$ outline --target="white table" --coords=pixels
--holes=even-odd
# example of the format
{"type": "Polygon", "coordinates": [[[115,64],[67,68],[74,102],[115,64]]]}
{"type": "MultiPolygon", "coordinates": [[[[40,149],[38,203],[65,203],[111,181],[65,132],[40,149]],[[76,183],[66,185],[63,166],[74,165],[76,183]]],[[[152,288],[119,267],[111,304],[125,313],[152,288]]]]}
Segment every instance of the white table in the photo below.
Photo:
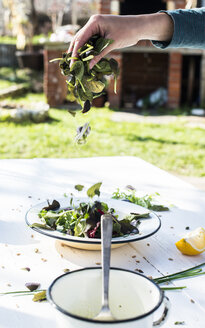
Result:
{"type": "MultiPolygon", "coordinates": [[[[186,232],[185,227],[189,226],[191,230],[201,226],[205,227],[205,193],[196,189],[192,186],[138,158],[132,157],[106,157],[102,158],[68,159],[0,160],[0,291],[26,290],[24,286],[26,282],[40,282],[42,288],[47,288],[54,278],[62,274],[65,268],[72,270],[83,267],[100,265],[100,251],[86,251],[62,247],[52,239],[34,232],[26,226],[24,218],[27,210],[32,206],[49,198],[59,198],[74,191],[74,185],[80,183],[88,187],[97,182],[103,181],[101,190],[103,196],[109,196],[117,187],[122,188],[129,184],[149,193],[157,191],[162,197],[175,205],[170,211],[161,213],[162,227],[156,234],[148,239],[140,241],[112,250],[111,265],[133,270],[140,269],[147,275],[157,277],[163,274],[176,272],[196,265],[205,262],[205,253],[194,257],[182,256],[175,246],[175,242],[186,232]],[[21,269],[26,267],[30,267],[30,272],[21,269]]],[[[0,296],[0,328],[56,328],[54,311],[48,303],[34,303],[31,296],[16,297],[12,296],[0,296]]],[[[173,324],[177,321],[185,321],[184,327],[195,328],[204,328],[205,308],[205,276],[198,277],[174,282],[175,286],[188,286],[184,291],[166,292],[172,303],[170,315],[168,321],[163,327],[167,328],[178,327],[173,324]]]]}

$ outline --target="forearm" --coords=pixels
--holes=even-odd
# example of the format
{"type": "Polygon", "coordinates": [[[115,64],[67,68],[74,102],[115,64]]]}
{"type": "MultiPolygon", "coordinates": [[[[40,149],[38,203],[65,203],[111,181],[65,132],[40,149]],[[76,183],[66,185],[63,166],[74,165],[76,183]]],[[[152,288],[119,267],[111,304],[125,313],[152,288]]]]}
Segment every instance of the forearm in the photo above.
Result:
{"type": "Polygon", "coordinates": [[[176,48],[179,47],[200,48],[205,49],[205,8],[200,9],[186,10],[165,11],[158,13],[143,15],[128,16],[108,15],[93,15],[82,29],[78,31],[70,45],[68,52],[72,52],[72,56],[74,57],[78,56],[78,49],[84,45],[93,35],[98,34],[107,39],[112,39],[114,42],[107,47],[98,55],[93,58],[90,63],[90,69],[103,57],[113,50],[128,47],[136,44],[141,40],[151,40],[155,46],[162,48],[172,47],[176,48]]]}
{"type": "Polygon", "coordinates": [[[172,38],[174,30],[174,26],[173,21],[171,17],[165,13],[156,13],[154,14],[135,16],[136,24],[135,31],[139,36],[139,40],[149,40],[164,41],[169,42],[172,38]]]}

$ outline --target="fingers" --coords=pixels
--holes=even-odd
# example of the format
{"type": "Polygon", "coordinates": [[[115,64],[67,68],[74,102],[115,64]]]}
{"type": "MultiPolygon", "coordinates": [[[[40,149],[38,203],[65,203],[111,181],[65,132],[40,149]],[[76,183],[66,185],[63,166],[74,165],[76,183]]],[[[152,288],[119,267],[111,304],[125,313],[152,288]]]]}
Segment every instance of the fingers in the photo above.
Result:
{"type": "Polygon", "coordinates": [[[74,39],[73,39],[69,46],[68,51],[68,53],[72,53],[74,45],[74,39]]]}
{"type": "MultiPolygon", "coordinates": [[[[98,33],[98,23],[99,19],[97,16],[99,15],[93,15],[86,24],[75,36],[69,47],[68,52],[72,52],[72,57],[77,57],[78,55],[78,49],[82,47],[93,35],[98,33]]],[[[71,66],[73,64],[74,60],[72,60],[71,62],[71,66]]]]}
{"type": "Polygon", "coordinates": [[[115,48],[113,45],[114,44],[111,44],[103,50],[100,54],[96,56],[90,61],[89,68],[92,69],[93,67],[94,66],[105,56],[115,48]]]}
{"type": "MultiPolygon", "coordinates": [[[[82,47],[89,39],[92,35],[92,34],[89,30],[85,32],[82,31],[84,30],[80,30],[80,33],[76,35],[74,39],[70,45],[68,52],[72,52],[72,57],[78,57],[78,49],[82,47]]],[[[74,61],[75,60],[71,60],[71,61],[70,65],[71,67],[74,61]]]]}
{"type": "MultiPolygon", "coordinates": [[[[103,35],[105,34],[103,28],[104,24],[104,20],[103,15],[92,15],[89,20],[83,28],[79,31],[78,32],[71,43],[69,47],[68,52],[72,52],[72,57],[78,57],[78,49],[82,47],[93,35],[98,34],[103,35]]],[[[73,64],[74,60],[72,60],[70,64],[71,65],[73,64]]]]}

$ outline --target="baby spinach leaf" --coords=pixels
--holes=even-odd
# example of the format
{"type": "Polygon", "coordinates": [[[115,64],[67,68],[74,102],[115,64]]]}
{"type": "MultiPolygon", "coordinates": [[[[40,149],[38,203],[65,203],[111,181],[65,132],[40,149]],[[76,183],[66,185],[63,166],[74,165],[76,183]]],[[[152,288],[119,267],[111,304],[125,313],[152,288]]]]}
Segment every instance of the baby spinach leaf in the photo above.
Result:
{"type": "Polygon", "coordinates": [[[113,43],[114,41],[110,39],[104,39],[103,37],[99,37],[96,42],[95,47],[94,47],[96,52],[98,52],[98,54],[103,51],[106,47],[113,43]]]}
{"type": "Polygon", "coordinates": [[[103,90],[105,86],[105,84],[103,82],[94,80],[90,80],[92,81],[86,81],[84,82],[87,89],[92,92],[98,94],[96,93],[101,93],[103,90]]]}
{"type": "Polygon", "coordinates": [[[78,60],[79,61],[75,61],[72,65],[70,70],[75,76],[78,80],[82,80],[84,73],[84,66],[82,61],[78,60]]]}
{"type": "Polygon", "coordinates": [[[111,66],[109,60],[105,59],[101,59],[94,67],[93,69],[97,72],[102,72],[102,73],[111,71],[111,66]]]}
{"type": "Polygon", "coordinates": [[[82,113],[85,113],[89,111],[91,107],[90,103],[91,102],[87,99],[84,104],[83,110],[82,113]]]}
{"type": "MultiPolygon", "coordinates": [[[[114,76],[114,91],[116,92],[117,77],[119,73],[118,63],[114,59],[110,59],[102,58],[90,71],[89,65],[91,60],[101,52],[114,41],[110,39],[106,39],[99,35],[93,35],[78,51],[78,57],[72,57],[72,53],[63,53],[62,58],[57,58],[50,61],[59,60],[59,64],[61,71],[63,75],[68,77],[67,81],[69,97],[69,101],[77,101],[82,108],[82,113],[85,113],[89,111],[93,99],[101,96],[103,91],[107,86],[105,76],[113,74],[114,76]],[[75,60],[71,67],[70,66],[71,60],[75,60]]],[[[84,143],[89,132],[89,129],[86,130],[82,138],[77,135],[82,132],[81,126],[77,133],[76,139],[78,143],[84,143]]],[[[69,111],[74,117],[75,113],[73,111],[69,111]]]]}

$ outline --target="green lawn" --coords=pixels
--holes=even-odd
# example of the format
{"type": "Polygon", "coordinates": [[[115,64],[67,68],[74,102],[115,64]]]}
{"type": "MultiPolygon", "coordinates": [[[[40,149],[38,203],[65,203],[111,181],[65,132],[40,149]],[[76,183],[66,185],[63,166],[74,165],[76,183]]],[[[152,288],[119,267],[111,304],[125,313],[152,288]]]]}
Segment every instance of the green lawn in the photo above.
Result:
{"type": "MultiPolygon", "coordinates": [[[[46,123],[37,124],[29,123],[20,124],[8,123],[0,123],[0,158],[21,158],[48,157],[64,158],[102,156],[137,156],[163,169],[174,172],[179,174],[197,176],[205,176],[205,130],[198,128],[190,128],[185,126],[180,120],[174,123],[161,125],[157,124],[140,123],[114,122],[111,119],[113,112],[105,108],[94,108],[88,113],[83,115],[78,113],[74,119],[66,110],[50,109],[51,120],[46,123]],[[76,128],[89,120],[92,130],[87,142],[85,145],[77,145],[74,141],[76,128]]],[[[43,95],[28,94],[27,96],[18,99],[18,103],[36,102],[44,99],[43,95]]]]}
{"type": "Polygon", "coordinates": [[[0,70],[0,90],[2,90],[15,85],[22,83],[29,82],[30,80],[33,76],[35,77],[40,74],[30,71],[32,70],[26,69],[22,69],[16,68],[16,69],[9,67],[1,67],[0,70]]]}

